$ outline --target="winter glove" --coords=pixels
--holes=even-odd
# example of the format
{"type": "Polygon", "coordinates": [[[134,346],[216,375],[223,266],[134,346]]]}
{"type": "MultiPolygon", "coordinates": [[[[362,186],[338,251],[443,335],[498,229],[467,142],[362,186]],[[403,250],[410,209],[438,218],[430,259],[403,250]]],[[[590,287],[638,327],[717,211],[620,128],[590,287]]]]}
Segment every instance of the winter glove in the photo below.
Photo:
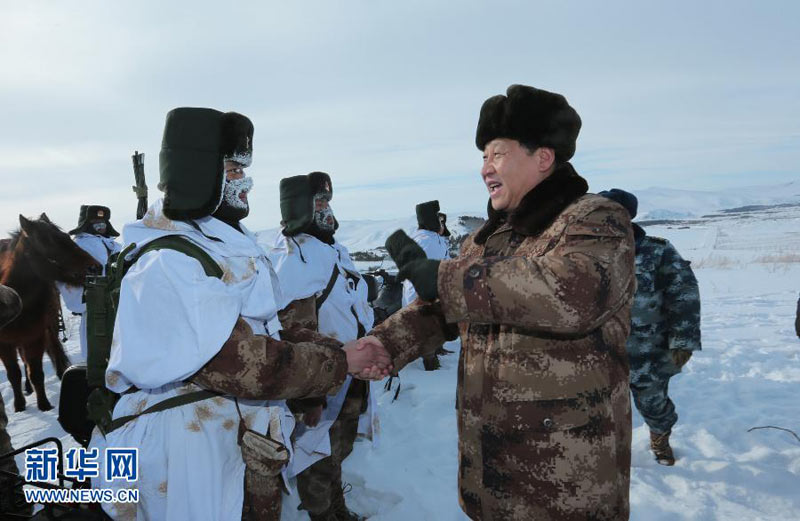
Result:
{"type": "Polygon", "coordinates": [[[418,295],[425,301],[434,301],[438,296],[438,269],[440,261],[427,259],[424,250],[401,230],[396,230],[386,241],[385,246],[389,254],[399,269],[398,281],[409,280],[413,285],[418,295]]]}
{"type": "Polygon", "coordinates": [[[418,244],[408,237],[406,233],[402,230],[397,230],[388,237],[385,243],[385,246],[390,256],[397,266],[401,271],[405,265],[414,260],[421,259],[426,259],[427,257],[424,251],[418,244]]]}
{"type": "Polygon", "coordinates": [[[327,404],[327,398],[324,396],[321,397],[303,398],[294,398],[286,400],[287,405],[292,413],[298,415],[307,413],[318,407],[326,408],[327,404]]]}
{"type": "Polygon", "coordinates": [[[303,416],[303,423],[312,428],[317,426],[321,418],[323,410],[323,405],[319,405],[306,411],[303,416]]]}
{"type": "Polygon", "coordinates": [[[413,285],[420,298],[425,301],[432,302],[438,298],[438,271],[440,260],[420,259],[409,261],[399,272],[398,275],[398,280],[409,280],[413,285]]]}
{"type": "Polygon", "coordinates": [[[681,349],[672,349],[670,352],[672,359],[674,363],[678,368],[682,368],[689,360],[693,354],[692,351],[681,349]]]}

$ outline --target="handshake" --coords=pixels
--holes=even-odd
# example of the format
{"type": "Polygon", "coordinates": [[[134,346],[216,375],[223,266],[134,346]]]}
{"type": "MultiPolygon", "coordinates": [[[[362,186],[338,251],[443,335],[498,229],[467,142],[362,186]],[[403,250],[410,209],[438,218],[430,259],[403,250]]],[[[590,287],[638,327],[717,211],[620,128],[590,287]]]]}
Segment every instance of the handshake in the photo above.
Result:
{"type": "Polygon", "coordinates": [[[348,372],[356,378],[364,380],[378,380],[382,379],[390,373],[393,368],[391,361],[391,357],[382,344],[379,339],[373,336],[368,336],[349,342],[342,347],[347,357],[348,372]]]}

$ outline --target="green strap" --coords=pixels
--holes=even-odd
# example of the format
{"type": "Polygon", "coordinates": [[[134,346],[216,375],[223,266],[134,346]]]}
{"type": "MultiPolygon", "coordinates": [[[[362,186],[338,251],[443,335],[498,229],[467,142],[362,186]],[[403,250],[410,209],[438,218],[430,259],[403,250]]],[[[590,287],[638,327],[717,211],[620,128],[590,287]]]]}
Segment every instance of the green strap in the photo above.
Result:
{"type": "Polygon", "coordinates": [[[148,243],[139,250],[131,262],[136,262],[143,255],[148,252],[163,249],[172,249],[194,258],[200,262],[207,276],[222,279],[223,271],[218,264],[203,248],[191,241],[179,235],[168,235],[156,239],[148,243]]]}
{"type": "MultiPolygon", "coordinates": [[[[179,235],[168,235],[156,239],[148,243],[138,251],[130,263],[135,263],[141,256],[149,252],[164,249],[174,250],[194,258],[200,262],[207,276],[222,279],[223,271],[218,264],[202,247],[179,235]]],[[[106,435],[128,422],[142,415],[162,411],[200,401],[223,394],[207,390],[199,390],[194,392],[178,395],[159,402],[139,413],[118,418],[112,421],[106,435]]],[[[131,245],[122,254],[126,254],[136,245],[131,245]]]]}
{"type": "Polygon", "coordinates": [[[179,395],[163,400],[159,402],[139,413],[131,415],[123,416],[112,421],[110,427],[106,433],[106,435],[130,421],[143,415],[158,412],[177,407],[200,401],[217,396],[221,396],[222,393],[206,390],[199,390],[193,392],[179,395]]]}
{"type": "Polygon", "coordinates": [[[329,280],[321,295],[316,299],[316,308],[317,314],[325,301],[328,297],[334,286],[337,278],[339,274],[338,264],[334,264],[333,270],[329,280]]]}

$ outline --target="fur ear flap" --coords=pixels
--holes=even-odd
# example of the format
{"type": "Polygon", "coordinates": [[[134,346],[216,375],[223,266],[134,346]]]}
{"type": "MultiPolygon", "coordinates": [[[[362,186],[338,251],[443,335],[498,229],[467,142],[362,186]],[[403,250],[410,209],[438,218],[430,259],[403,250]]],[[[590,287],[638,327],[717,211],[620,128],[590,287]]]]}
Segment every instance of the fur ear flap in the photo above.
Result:
{"type": "Polygon", "coordinates": [[[53,224],[52,222],[44,212],[40,215],[40,220],[41,220],[48,223],[53,224]]]}

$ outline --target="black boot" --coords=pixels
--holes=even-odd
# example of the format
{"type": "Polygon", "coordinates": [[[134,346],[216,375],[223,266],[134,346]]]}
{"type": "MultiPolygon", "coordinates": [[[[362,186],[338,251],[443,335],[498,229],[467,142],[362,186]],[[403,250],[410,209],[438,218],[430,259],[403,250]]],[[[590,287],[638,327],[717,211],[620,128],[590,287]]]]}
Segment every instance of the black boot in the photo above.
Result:
{"type": "Polygon", "coordinates": [[[326,511],[320,514],[314,514],[309,511],[309,517],[311,521],[338,521],[339,519],[336,514],[333,510],[333,506],[326,511]]]}
{"type": "Polygon", "coordinates": [[[359,515],[349,510],[346,505],[344,497],[345,491],[348,491],[353,487],[349,484],[345,484],[343,489],[338,489],[338,494],[335,490],[332,499],[330,510],[334,513],[336,521],[364,521],[368,518],[359,515]]]}

